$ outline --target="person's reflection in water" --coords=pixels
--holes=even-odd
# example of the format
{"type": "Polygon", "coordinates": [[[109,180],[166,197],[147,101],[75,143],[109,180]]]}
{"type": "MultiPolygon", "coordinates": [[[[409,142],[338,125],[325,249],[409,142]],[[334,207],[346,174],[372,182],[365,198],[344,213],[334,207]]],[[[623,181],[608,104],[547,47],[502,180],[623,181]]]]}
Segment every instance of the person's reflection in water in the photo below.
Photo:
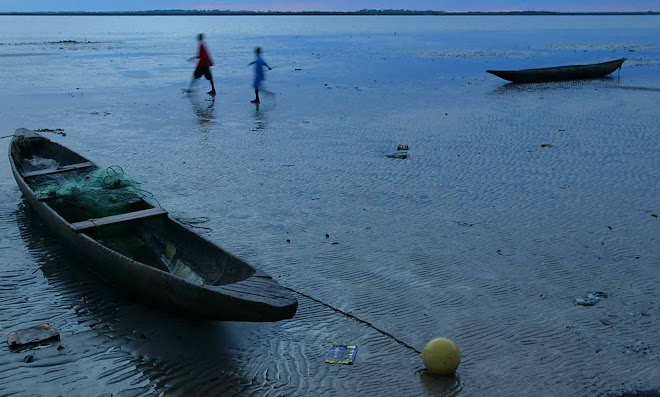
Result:
{"type": "Polygon", "coordinates": [[[264,131],[266,128],[266,116],[263,111],[260,110],[260,106],[258,104],[255,108],[254,119],[254,126],[253,131],[264,131]]]}
{"type": "Polygon", "coordinates": [[[215,97],[201,101],[193,95],[189,95],[190,100],[200,128],[200,131],[204,133],[208,133],[212,132],[214,119],[215,119],[214,109],[215,101],[215,97]]]}

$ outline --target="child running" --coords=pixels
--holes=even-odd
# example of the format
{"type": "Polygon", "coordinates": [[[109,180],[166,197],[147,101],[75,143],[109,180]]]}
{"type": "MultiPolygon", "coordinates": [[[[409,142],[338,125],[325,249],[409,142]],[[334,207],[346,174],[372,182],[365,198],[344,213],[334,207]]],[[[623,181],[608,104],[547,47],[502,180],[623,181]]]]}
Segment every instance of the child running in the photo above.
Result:
{"type": "Polygon", "coordinates": [[[250,102],[256,105],[260,104],[259,92],[262,83],[265,78],[263,68],[264,66],[271,70],[273,69],[261,58],[261,54],[262,50],[258,46],[255,50],[256,60],[248,64],[248,66],[255,64],[255,77],[253,85],[255,92],[255,99],[250,102]]]}
{"type": "Polygon", "coordinates": [[[191,57],[189,60],[199,59],[197,66],[195,70],[187,92],[192,92],[192,86],[195,81],[203,76],[205,76],[207,80],[209,80],[212,89],[207,94],[214,96],[216,95],[216,91],[214,85],[213,78],[210,69],[210,67],[214,65],[212,60],[208,52],[204,43],[204,34],[198,34],[197,38],[199,42],[199,51],[197,57],[191,57]]]}

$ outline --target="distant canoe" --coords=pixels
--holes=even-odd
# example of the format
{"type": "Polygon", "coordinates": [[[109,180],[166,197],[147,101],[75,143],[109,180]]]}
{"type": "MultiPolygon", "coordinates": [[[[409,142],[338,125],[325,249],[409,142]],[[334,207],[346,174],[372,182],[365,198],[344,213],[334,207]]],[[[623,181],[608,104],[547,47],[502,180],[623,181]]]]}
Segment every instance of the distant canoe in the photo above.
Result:
{"type": "Polygon", "coordinates": [[[586,79],[603,77],[612,73],[621,67],[626,58],[596,64],[563,66],[557,67],[529,69],[510,71],[503,71],[487,70],[487,72],[506,80],[518,83],[541,82],[568,80],[586,79]]]}

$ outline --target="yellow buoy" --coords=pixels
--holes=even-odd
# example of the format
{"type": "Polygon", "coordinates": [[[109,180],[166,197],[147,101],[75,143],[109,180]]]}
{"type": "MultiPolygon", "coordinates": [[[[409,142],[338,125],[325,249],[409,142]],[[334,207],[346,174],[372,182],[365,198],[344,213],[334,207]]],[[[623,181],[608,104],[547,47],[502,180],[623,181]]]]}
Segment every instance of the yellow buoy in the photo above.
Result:
{"type": "Polygon", "coordinates": [[[446,376],[454,373],[459,366],[461,358],[459,348],[454,342],[447,338],[435,338],[427,343],[421,355],[423,361],[428,371],[434,374],[446,376]]]}

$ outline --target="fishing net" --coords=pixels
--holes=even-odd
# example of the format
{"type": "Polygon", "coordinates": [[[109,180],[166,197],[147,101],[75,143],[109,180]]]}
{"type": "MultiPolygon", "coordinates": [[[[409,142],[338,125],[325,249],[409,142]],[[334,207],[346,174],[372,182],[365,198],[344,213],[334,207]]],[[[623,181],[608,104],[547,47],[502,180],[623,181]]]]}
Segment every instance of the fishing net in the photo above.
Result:
{"type": "Polygon", "coordinates": [[[140,188],[140,183],[127,176],[121,167],[115,165],[104,169],[96,168],[90,171],[69,172],[40,176],[32,183],[32,187],[38,197],[42,198],[54,209],[70,222],[75,222],[92,218],[100,218],[139,210],[145,203],[139,199],[151,199],[157,202],[151,193],[140,188]]]}

